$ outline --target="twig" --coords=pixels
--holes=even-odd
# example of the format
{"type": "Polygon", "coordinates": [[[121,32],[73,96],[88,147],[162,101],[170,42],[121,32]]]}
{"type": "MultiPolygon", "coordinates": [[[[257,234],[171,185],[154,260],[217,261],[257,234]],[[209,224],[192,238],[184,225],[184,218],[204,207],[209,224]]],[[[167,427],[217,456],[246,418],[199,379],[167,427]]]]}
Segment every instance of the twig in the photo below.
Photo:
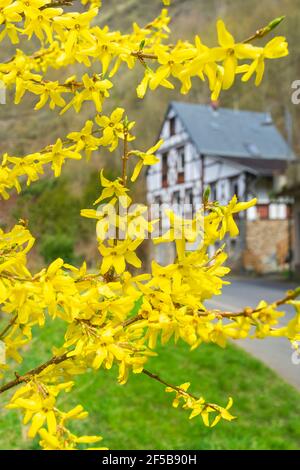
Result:
{"type": "MultiPolygon", "coordinates": [[[[142,373],[149,377],[170,388],[184,396],[190,397],[195,400],[199,400],[199,398],[192,394],[184,390],[177,386],[170,384],[164,380],[159,377],[158,375],[151,372],[146,369],[143,369],[142,373]]],[[[217,412],[219,412],[219,411],[213,404],[209,403],[205,403],[203,408],[205,408],[209,407],[213,409],[217,412]]]]}
{"type": "Polygon", "coordinates": [[[0,394],[18,385],[23,382],[25,382],[29,380],[31,376],[37,375],[47,368],[49,366],[53,364],[59,364],[65,361],[66,360],[71,359],[73,359],[68,357],[68,353],[67,352],[62,355],[52,357],[51,359],[37,367],[29,371],[23,375],[18,376],[13,380],[0,387],[0,394]]]}
{"type": "Polygon", "coordinates": [[[158,58],[159,57],[155,54],[146,54],[141,51],[135,51],[130,54],[134,57],[137,57],[139,59],[148,59],[157,60],[158,58]]]}
{"type": "Polygon", "coordinates": [[[144,318],[139,314],[123,322],[122,325],[124,328],[129,326],[137,321],[141,320],[144,318]]]}
{"type": "Polygon", "coordinates": [[[189,396],[196,400],[198,400],[199,399],[195,396],[185,391],[179,387],[173,385],[160,378],[158,375],[151,372],[146,369],[143,369],[142,373],[153,379],[166,386],[167,387],[174,389],[174,391],[178,391],[177,392],[187,396],[189,396]]]}
{"type": "Polygon", "coordinates": [[[62,6],[72,6],[74,0],[58,0],[49,3],[41,7],[40,10],[43,10],[49,8],[54,8],[62,6]]]}
{"type": "Polygon", "coordinates": [[[242,42],[245,44],[249,43],[257,39],[259,39],[263,38],[267,35],[279,25],[285,18],[285,16],[282,16],[277,18],[272,21],[265,27],[259,29],[251,36],[242,42]]]}
{"type": "Polygon", "coordinates": [[[16,321],[18,317],[17,313],[9,322],[5,328],[1,331],[0,335],[0,339],[4,339],[3,338],[10,329],[14,324],[16,321]]]}
{"type": "MultiPolygon", "coordinates": [[[[224,312],[216,310],[201,311],[197,314],[202,317],[207,316],[211,314],[215,314],[220,317],[225,318],[248,317],[252,317],[255,313],[259,313],[267,307],[260,307],[258,308],[245,308],[244,310],[237,312],[224,312]]],[[[275,306],[275,308],[285,304],[291,300],[296,299],[300,294],[300,289],[295,289],[297,290],[287,294],[284,298],[269,304],[275,306]]]]}

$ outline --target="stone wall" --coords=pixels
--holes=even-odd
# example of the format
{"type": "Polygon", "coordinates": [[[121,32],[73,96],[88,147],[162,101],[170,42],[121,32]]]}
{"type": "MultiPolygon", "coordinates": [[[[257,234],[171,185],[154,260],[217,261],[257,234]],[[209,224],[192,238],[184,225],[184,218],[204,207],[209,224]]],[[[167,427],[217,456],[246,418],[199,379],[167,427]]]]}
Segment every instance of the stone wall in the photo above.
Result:
{"type": "MultiPolygon", "coordinates": [[[[289,220],[257,220],[255,221],[239,221],[240,236],[234,240],[226,238],[226,251],[229,256],[226,265],[230,267],[233,272],[250,271],[260,274],[274,273],[289,269],[288,257],[289,253],[289,220]]],[[[160,264],[165,265],[173,262],[176,255],[174,244],[167,243],[150,247],[149,248],[149,261],[156,259],[160,264]]],[[[291,229],[293,248],[294,246],[293,225],[291,229]]]]}
{"type": "Polygon", "coordinates": [[[282,271],[288,268],[288,264],[287,261],[289,253],[289,220],[258,220],[256,221],[248,221],[246,228],[246,247],[243,253],[243,264],[245,269],[249,271],[253,271],[257,273],[268,273],[282,271]]]}

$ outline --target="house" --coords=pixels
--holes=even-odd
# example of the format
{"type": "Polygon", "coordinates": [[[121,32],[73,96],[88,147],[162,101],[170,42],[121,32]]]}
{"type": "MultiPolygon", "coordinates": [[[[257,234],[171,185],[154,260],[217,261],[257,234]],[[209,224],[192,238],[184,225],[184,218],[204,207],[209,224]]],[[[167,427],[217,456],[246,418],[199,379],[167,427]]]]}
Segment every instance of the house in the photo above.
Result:
{"type": "MultiPolygon", "coordinates": [[[[291,232],[290,208],[286,198],[276,198],[272,196],[283,183],[287,162],[293,159],[293,153],[276,127],[269,113],[233,110],[218,107],[214,104],[210,106],[177,102],[170,102],[159,136],[164,142],[158,153],[159,163],[149,168],[147,175],[147,201],[152,205],[191,203],[196,206],[201,203],[204,190],[209,184],[212,198],[225,205],[236,194],[240,200],[248,200],[254,197],[258,198],[258,205],[239,216],[240,236],[228,243],[233,268],[250,270],[263,273],[276,271],[285,269],[290,246],[291,232]]],[[[174,246],[158,245],[154,256],[162,263],[170,262],[174,255],[174,246]]]]}
{"type": "Polygon", "coordinates": [[[300,274],[300,159],[295,159],[289,163],[287,171],[287,179],[285,185],[280,192],[281,196],[286,196],[290,197],[294,201],[293,206],[293,221],[294,219],[292,239],[293,241],[292,251],[291,268],[295,273],[300,274]]]}

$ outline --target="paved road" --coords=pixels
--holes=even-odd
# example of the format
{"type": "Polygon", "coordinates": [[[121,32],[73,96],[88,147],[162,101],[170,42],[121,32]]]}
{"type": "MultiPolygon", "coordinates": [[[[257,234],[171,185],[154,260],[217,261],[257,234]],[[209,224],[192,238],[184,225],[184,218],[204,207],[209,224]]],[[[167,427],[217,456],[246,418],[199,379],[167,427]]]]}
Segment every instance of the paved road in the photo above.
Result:
{"type": "MultiPolygon", "coordinates": [[[[207,306],[224,310],[237,311],[245,306],[256,306],[260,300],[274,301],[284,297],[286,291],[296,286],[291,283],[271,281],[262,279],[237,279],[231,278],[232,284],[224,287],[222,296],[207,302],[207,306]]],[[[288,382],[300,390],[300,365],[294,365],[291,360],[292,350],[289,341],[283,338],[268,338],[263,340],[255,339],[240,340],[234,343],[242,347],[254,356],[261,360],[288,382]]],[[[288,318],[292,318],[293,310],[288,305],[285,309],[288,318]]]]}

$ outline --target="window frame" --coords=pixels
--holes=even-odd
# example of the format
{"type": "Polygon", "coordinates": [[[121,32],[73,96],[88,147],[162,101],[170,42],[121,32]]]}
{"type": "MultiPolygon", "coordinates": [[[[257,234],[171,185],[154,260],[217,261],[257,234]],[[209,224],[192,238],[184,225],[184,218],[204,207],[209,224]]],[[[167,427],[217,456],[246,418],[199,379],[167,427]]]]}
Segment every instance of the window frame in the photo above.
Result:
{"type": "Polygon", "coordinates": [[[185,145],[184,145],[177,147],[176,152],[177,150],[177,172],[178,178],[177,176],[177,181],[179,184],[185,182],[185,174],[186,154],[186,149],[185,145]]]}
{"type": "Polygon", "coordinates": [[[168,187],[168,152],[164,152],[161,157],[162,161],[162,187],[164,188],[168,187]]]}
{"type": "Polygon", "coordinates": [[[257,204],[256,208],[257,210],[257,216],[259,220],[270,220],[270,205],[268,204],[257,204]],[[266,212],[263,211],[265,210],[266,212]]]}
{"type": "Polygon", "coordinates": [[[169,134],[171,138],[173,136],[176,135],[176,117],[174,116],[170,118],[169,119],[169,134]]]}

